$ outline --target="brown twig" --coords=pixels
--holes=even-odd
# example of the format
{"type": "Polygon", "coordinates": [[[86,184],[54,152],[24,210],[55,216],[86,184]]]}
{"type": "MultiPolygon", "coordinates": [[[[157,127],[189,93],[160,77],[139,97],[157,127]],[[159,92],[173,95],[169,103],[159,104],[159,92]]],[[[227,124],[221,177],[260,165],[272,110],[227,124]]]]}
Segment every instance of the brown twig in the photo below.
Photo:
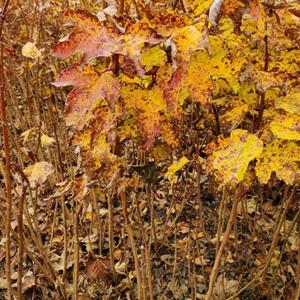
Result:
{"type": "Polygon", "coordinates": [[[12,290],[11,271],[10,267],[11,263],[10,249],[11,237],[11,222],[12,205],[11,172],[11,164],[10,149],[9,132],[7,123],[6,112],[5,89],[4,59],[3,34],[3,28],[9,4],[9,0],[5,0],[0,16],[0,76],[0,111],[1,117],[0,121],[2,129],[3,139],[5,158],[5,179],[6,191],[7,207],[5,224],[6,244],[6,266],[7,288],[7,296],[9,300],[13,299],[12,298],[12,290]]]}
{"type": "Polygon", "coordinates": [[[109,195],[108,193],[108,219],[109,225],[108,229],[109,243],[109,252],[113,278],[115,281],[116,277],[116,273],[114,263],[114,238],[113,227],[113,203],[114,187],[113,190],[109,195]]]}
{"type": "Polygon", "coordinates": [[[214,284],[216,279],[221,261],[221,259],[230,236],[231,231],[236,219],[237,207],[244,194],[244,188],[242,184],[240,184],[236,190],[235,192],[231,210],[230,214],[225,233],[224,234],[220,247],[218,251],[210,277],[209,286],[208,291],[205,298],[207,300],[211,300],[213,291],[214,284]]]}
{"type": "Polygon", "coordinates": [[[248,288],[259,279],[264,276],[264,275],[268,268],[272,258],[272,256],[278,242],[280,231],[291,203],[292,202],[295,191],[295,185],[292,190],[288,196],[286,194],[283,200],[285,203],[285,207],[283,211],[280,215],[279,220],[274,232],[271,245],[266,259],[266,263],[264,264],[263,268],[256,272],[256,274],[252,280],[236,293],[234,295],[227,299],[228,300],[233,300],[245,290],[248,288]]]}
{"type": "Polygon", "coordinates": [[[27,189],[27,185],[24,185],[22,191],[21,196],[19,200],[18,211],[18,238],[19,236],[18,245],[19,250],[18,255],[18,270],[17,291],[17,298],[18,300],[22,300],[22,287],[23,267],[24,246],[24,236],[23,217],[24,205],[24,201],[26,194],[27,189]]]}
{"type": "Polygon", "coordinates": [[[127,228],[129,241],[133,257],[135,266],[135,269],[137,281],[138,296],[137,299],[143,299],[142,284],[142,278],[137,249],[134,239],[134,235],[130,220],[128,215],[127,206],[126,191],[124,190],[120,192],[123,214],[127,228]]]}

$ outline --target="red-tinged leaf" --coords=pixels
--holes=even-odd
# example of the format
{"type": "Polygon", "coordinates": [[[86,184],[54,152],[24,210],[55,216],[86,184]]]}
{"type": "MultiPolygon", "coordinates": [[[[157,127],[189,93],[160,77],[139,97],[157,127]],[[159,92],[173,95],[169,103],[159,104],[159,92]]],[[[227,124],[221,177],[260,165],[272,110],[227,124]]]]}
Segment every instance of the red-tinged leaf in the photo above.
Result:
{"type": "Polygon", "coordinates": [[[97,17],[87,12],[80,10],[73,11],[69,10],[65,14],[67,18],[74,22],[75,27],[73,31],[66,40],[59,43],[53,47],[52,52],[54,56],[64,59],[74,54],[79,53],[84,54],[86,59],[98,57],[109,57],[114,53],[125,54],[122,41],[119,38],[118,34],[112,30],[102,26],[97,17]]]}
{"type": "Polygon", "coordinates": [[[168,108],[169,111],[174,112],[178,112],[178,109],[180,93],[187,70],[187,66],[184,62],[178,66],[176,70],[172,75],[171,79],[165,78],[169,81],[167,81],[162,78],[160,80],[160,86],[164,92],[164,97],[166,101],[168,108]]]}
{"type": "Polygon", "coordinates": [[[73,90],[68,94],[66,110],[66,121],[68,125],[73,125],[79,130],[83,128],[89,119],[89,113],[95,108],[97,100],[101,99],[105,100],[110,109],[114,111],[114,106],[119,97],[119,82],[118,80],[111,71],[105,72],[100,75],[90,66],[88,65],[82,68],[77,64],[69,68],[64,70],[53,84],[53,85],[57,87],[70,86],[68,85],[74,86],[73,90]]]}

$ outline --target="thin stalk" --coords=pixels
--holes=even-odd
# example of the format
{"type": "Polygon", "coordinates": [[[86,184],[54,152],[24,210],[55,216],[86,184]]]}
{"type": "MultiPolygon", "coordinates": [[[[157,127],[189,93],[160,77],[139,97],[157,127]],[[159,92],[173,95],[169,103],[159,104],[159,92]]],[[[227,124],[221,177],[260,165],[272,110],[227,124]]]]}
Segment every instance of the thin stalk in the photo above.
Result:
{"type": "Polygon", "coordinates": [[[19,235],[18,244],[18,270],[17,291],[17,298],[18,300],[22,300],[23,296],[22,295],[22,287],[23,267],[24,246],[24,236],[23,217],[24,205],[24,201],[26,194],[27,189],[27,185],[24,185],[23,187],[21,196],[19,201],[18,210],[18,237],[19,235]]]}
{"type": "Polygon", "coordinates": [[[112,271],[113,278],[115,281],[116,277],[116,273],[114,263],[114,241],[113,222],[113,199],[114,191],[112,191],[112,193],[108,195],[108,219],[109,225],[108,229],[109,241],[109,253],[112,271]]]}
{"type": "Polygon", "coordinates": [[[5,224],[6,246],[6,267],[7,289],[7,296],[8,300],[12,300],[12,291],[11,268],[10,270],[11,262],[10,250],[11,236],[11,226],[12,200],[11,165],[10,148],[9,133],[6,115],[5,85],[4,62],[4,55],[3,28],[9,4],[9,0],[5,0],[0,16],[0,114],[1,116],[0,121],[2,129],[3,138],[3,142],[5,157],[5,179],[6,191],[7,207],[5,224]]]}
{"type": "Polygon", "coordinates": [[[222,256],[227,245],[231,231],[236,219],[237,211],[237,207],[244,194],[244,189],[243,185],[240,184],[235,192],[232,206],[230,214],[225,233],[224,234],[220,247],[218,251],[210,277],[209,286],[208,291],[205,297],[205,300],[210,300],[212,299],[212,295],[215,282],[218,272],[221,261],[222,256]]]}
{"type": "Polygon", "coordinates": [[[121,198],[123,214],[125,221],[127,229],[129,241],[134,261],[136,274],[137,282],[138,295],[137,299],[143,299],[142,284],[142,277],[141,270],[139,262],[138,253],[134,238],[134,235],[131,223],[128,215],[127,206],[126,192],[125,191],[121,191],[121,195],[120,193],[121,198]]]}
{"type": "Polygon", "coordinates": [[[289,195],[289,196],[284,197],[285,207],[283,211],[280,215],[279,221],[275,229],[273,236],[272,241],[266,260],[266,262],[261,270],[257,271],[255,276],[254,276],[252,280],[236,293],[234,295],[227,299],[227,300],[231,300],[236,299],[236,297],[248,288],[259,279],[263,278],[268,268],[272,258],[272,256],[277,245],[279,238],[280,231],[291,203],[292,203],[293,198],[295,191],[295,185],[289,195]]]}

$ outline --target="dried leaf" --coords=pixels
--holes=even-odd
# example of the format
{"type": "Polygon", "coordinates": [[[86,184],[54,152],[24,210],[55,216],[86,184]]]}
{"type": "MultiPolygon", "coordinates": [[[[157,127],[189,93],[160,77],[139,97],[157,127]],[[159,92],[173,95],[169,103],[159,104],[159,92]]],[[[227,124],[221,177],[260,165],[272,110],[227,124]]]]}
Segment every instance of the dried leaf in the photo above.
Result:
{"type": "Polygon", "coordinates": [[[22,55],[27,58],[35,59],[41,56],[41,51],[36,47],[34,43],[30,42],[27,42],[22,48],[22,55]]]}
{"type": "Polygon", "coordinates": [[[212,25],[215,26],[217,25],[217,18],[222,5],[224,1],[225,0],[214,0],[210,7],[209,12],[209,20],[212,25]]]}
{"type": "Polygon", "coordinates": [[[38,162],[33,165],[29,166],[28,167],[24,169],[24,173],[28,178],[31,188],[35,188],[41,185],[46,181],[47,177],[55,171],[54,167],[49,163],[45,161],[40,161],[42,162],[38,162]]]}
{"type": "Polygon", "coordinates": [[[92,278],[93,279],[97,279],[106,283],[107,284],[111,284],[113,279],[113,272],[111,262],[109,258],[102,257],[95,260],[88,262],[86,269],[88,277],[92,278]]]}

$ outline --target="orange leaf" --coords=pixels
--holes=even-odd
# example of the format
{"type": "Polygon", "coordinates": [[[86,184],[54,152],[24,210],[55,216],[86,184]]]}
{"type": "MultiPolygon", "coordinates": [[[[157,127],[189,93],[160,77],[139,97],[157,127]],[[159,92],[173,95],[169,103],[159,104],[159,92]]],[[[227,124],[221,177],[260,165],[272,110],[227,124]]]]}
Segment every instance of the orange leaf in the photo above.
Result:
{"type": "Polygon", "coordinates": [[[111,110],[114,110],[114,106],[119,97],[119,81],[110,70],[99,75],[91,66],[88,65],[83,68],[76,64],[66,69],[59,75],[58,80],[53,83],[54,86],[59,87],[67,86],[71,85],[74,86],[73,90],[68,94],[66,112],[66,121],[68,125],[72,125],[81,130],[86,125],[89,115],[87,114],[94,109],[96,104],[96,100],[100,99],[104,99],[111,110]]]}
{"type": "Polygon", "coordinates": [[[97,17],[92,14],[82,10],[78,10],[74,11],[70,10],[65,13],[66,17],[72,21],[75,25],[73,32],[68,36],[67,40],[61,42],[54,46],[52,50],[53,55],[59,58],[66,58],[74,54],[79,53],[84,54],[86,59],[102,56],[103,57],[109,57],[114,53],[125,54],[122,49],[123,45],[119,38],[117,33],[105,27],[102,27],[97,17]]]}

